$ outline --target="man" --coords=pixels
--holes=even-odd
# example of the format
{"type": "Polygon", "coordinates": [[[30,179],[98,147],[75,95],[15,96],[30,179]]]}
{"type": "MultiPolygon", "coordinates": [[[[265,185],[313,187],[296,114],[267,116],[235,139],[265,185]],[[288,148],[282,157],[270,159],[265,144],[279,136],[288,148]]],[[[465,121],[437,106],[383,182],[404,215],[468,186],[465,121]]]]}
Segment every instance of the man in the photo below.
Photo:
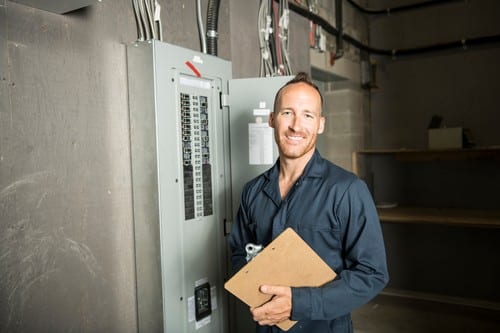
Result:
{"type": "Polygon", "coordinates": [[[245,245],[249,243],[267,245],[289,226],[294,229],[338,275],[334,280],[321,287],[298,287],[262,285],[259,291],[273,296],[271,300],[262,306],[250,309],[254,320],[258,323],[256,332],[282,332],[275,324],[286,319],[299,321],[287,332],[305,332],[312,333],[333,332],[337,333],[352,332],[350,312],[373,298],[388,282],[385,252],[380,225],[374,204],[366,185],[354,175],[322,158],[316,148],[317,135],[323,133],[325,120],[321,113],[322,107],[322,97],[318,88],[313,84],[305,73],[299,73],[296,77],[283,86],[276,95],[273,111],[270,115],[269,124],[274,129],[275,139],[279,149],[279,159],[272,168],[246,184],[242,192],[240,205],[229,240],[232,251],[232,269],[236,271],[246,264],[245,245]]]}

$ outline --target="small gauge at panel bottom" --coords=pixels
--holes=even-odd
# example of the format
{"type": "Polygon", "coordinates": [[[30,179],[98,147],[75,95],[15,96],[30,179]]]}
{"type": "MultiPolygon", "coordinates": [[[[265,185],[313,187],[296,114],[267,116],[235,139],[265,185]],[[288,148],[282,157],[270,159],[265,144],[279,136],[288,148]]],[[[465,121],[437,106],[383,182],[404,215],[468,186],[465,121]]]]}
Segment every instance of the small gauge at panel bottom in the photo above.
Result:
{"type": "Polygon", "coordinates": [[[204,318],[210,315],[212,311],[211,310],[211,302],[210,285],[207,281],[206,283],[196,287],[194,292],[195,300],[195,316],[197,322],[204,318]]]}

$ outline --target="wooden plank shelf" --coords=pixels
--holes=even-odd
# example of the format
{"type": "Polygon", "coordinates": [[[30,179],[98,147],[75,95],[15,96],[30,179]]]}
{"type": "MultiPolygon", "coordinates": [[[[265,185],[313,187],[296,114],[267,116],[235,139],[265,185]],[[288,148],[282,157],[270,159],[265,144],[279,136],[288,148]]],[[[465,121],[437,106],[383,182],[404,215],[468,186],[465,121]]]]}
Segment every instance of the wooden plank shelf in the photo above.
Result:
{"type": "Polygon", "coordinates": [[[397,223],[416,224],[420,223],[427,224],[438,224],[469,227],[500,228],[500,211],[494,210],[476,210],[454,209],[429,208],[402,206],[398,206],[393,208],[378,208],[379,217],[382,222],[397,223]]]}
{"type": "MultiPolygon", "coordinates": [[[[482,147],[459,149],[431,149],[433,150],[425,149],[371,149],[354,152],[357,155],[393,155],[397,160],[406,161],[435,161],[458,160],[479,160],[483,159],[488,160],[500,160],[500,146],[488,146],[486,147],[482,147]]],[[[353,163],[357,157],[353,155],[353,163]]]]}

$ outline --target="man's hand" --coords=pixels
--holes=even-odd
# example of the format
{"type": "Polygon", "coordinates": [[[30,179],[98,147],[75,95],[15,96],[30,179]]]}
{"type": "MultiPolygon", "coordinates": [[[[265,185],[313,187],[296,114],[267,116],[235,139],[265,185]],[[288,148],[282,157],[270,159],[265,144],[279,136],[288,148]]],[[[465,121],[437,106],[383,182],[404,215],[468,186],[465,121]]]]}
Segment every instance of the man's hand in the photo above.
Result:
{"type": "Polygon", "coordinates": [[[290,287],[264,285],[260,287],[260,291],[265,294],[273,295],[270,301],[259,307],[250,309],[253,317],[253,320],[259,323],[259,325],[274,325],[282,321],[290,318],[292,306],[292,296],[290,287]]]}

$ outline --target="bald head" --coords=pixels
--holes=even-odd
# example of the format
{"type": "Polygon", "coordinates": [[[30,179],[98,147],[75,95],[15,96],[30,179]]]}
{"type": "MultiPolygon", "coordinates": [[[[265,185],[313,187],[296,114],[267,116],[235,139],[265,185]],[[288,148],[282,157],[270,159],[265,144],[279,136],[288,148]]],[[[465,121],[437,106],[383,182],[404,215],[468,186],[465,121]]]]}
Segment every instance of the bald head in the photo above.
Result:
{"type": "Polygon", "coordinates": [[[308,74],[304,72],[299,72],[296,76],[280,88],[276,94],[274,102],[274,107],[273,111],[276,113],[279,110],[281,101],[281,97],[284,90],[291,85],[295,84],[302,83],[306,84],[316,90],[320,98],[321,103],[321,107],[322,109],[323,102],[323,98],[319,89],[313,82],[310,78],[308,74]]]}

